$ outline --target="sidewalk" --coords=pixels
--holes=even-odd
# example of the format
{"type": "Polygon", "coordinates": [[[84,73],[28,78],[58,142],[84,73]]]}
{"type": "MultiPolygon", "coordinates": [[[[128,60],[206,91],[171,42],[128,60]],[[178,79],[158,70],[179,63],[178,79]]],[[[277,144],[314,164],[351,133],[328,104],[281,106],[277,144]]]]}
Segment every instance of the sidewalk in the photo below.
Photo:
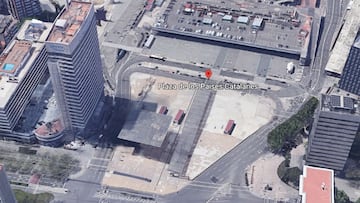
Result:
{"type": "Polygon", "coordinates": [[[281,181],[277,174],[277,170],[279,165],[284,159],[284,157],[276,155],[269,153],[267,153],[260,158],[256,161],[249,167],[247,172],[248,176],[248,181],[250,185],[249,187],[251,192],[256,195],[263,198],[279,200],[287,200],[292,199],[298,197],[298,191],[281,181]],[[266,185],[272,186],[272,190],[265,190],[266,185]]]}

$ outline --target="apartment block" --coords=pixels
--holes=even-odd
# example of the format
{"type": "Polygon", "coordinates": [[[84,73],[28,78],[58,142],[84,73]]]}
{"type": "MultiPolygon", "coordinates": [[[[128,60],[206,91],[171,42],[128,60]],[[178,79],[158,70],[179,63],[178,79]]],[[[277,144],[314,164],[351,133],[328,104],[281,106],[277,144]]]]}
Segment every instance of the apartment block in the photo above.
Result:
{"type": "Polygon", "coordinates": [[[30,139],[30,135],[15,133],[15,129],[26,107],[29,103],[31,97],[35,89],[43,77],[47,69],[47,55],[45,47],[45,40],[51,29],[52,25],[51,23],[46,23],[36,20],[25,21],[16,38],[9,45],[0,56],[0,136],[18,140],[26,140],[30,139]]]}

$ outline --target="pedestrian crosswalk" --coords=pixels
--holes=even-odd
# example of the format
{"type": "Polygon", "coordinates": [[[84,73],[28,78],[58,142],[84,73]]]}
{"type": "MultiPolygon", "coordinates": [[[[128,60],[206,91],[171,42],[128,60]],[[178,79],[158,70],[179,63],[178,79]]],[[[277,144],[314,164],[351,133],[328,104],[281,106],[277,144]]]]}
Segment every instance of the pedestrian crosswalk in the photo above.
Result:
{"type": "Polygon", "coordinates": [[[142,203],[154,203],[156,202],[155,198],[142,196],[138,196],[132,195],[125,193],[114,193],[110,192],[112,193],[98,193],[94,196],[101,199],[124,200],[129,201],[135,202],[142,203]]]}

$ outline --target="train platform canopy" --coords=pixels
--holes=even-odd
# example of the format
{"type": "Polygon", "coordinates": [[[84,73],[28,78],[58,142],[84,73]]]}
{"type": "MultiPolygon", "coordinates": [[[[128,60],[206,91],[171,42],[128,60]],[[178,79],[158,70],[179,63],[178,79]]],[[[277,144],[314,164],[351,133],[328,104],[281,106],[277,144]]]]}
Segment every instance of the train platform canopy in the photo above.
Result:
{"type": "Polygon", "coordinates": [[[144,110],[132,110],[129,114],[123,127],[118,136],[118,138],[124,140],[155,147],[161,147],[166,137],[168,129],[172,121],[172,117],[166,115],[144,110]]]}

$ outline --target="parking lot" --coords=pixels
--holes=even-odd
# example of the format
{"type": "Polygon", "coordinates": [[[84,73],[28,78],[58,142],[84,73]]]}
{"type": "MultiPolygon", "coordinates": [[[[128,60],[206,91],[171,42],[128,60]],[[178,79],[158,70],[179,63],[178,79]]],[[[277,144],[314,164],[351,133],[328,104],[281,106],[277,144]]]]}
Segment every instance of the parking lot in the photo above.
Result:
{"type": "Polygon", "coordinates": [[[304,44],[304,39],[299,35],[302,24],[305,20],[303,16],[298,14],[295,7],[291,7],[262,3],[223,1],[211,2],[207,1],[195,2],[191,2],[183,0],[172,0],[163,14],[163,18],[159,20],[155,27],[162,27],[171,30],[176,30],[185,33],[192,33],[194,37],[199,36],[208,36],[214,39],[226,39],[235,42],[242,42],[245,44],[250,44],[292,52],[299,52],[304,44]]]}

